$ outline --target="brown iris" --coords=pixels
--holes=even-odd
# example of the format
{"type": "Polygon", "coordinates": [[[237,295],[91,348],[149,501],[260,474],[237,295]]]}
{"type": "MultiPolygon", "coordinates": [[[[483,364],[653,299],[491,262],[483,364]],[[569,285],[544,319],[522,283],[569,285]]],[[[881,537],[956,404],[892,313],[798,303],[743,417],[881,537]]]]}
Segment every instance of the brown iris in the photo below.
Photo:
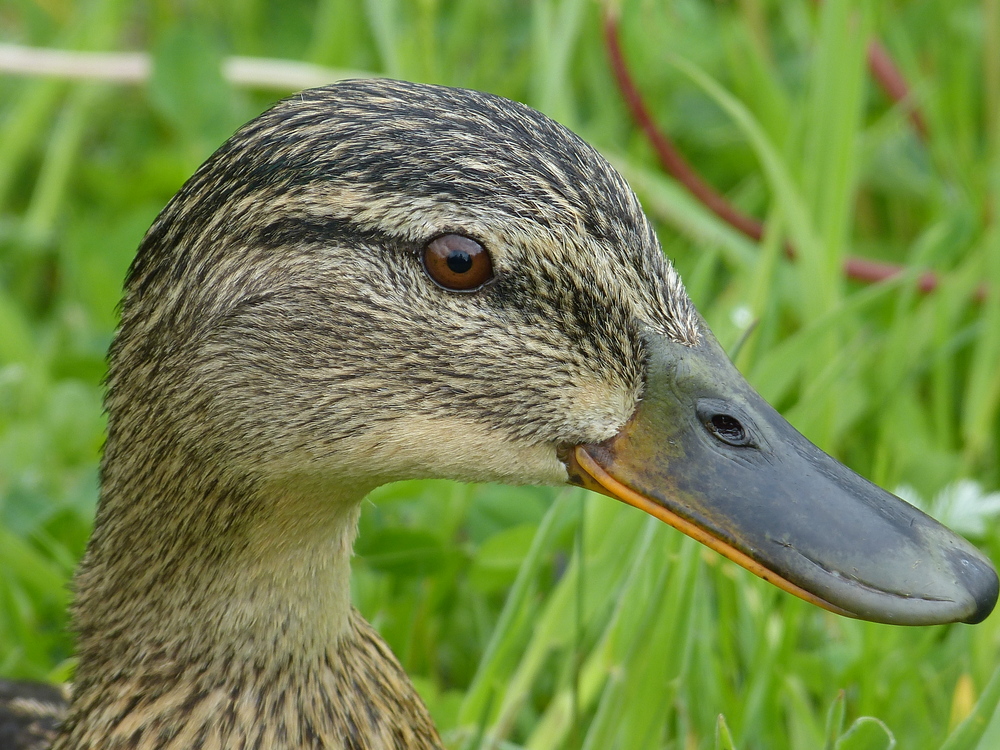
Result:
{"type": "Polygon", "coordinates": [[[475,291],[493,278],[492,262],[489,254],[481,244],[470,238],[456,234],[441,235],[427,244],[423,252],[423,265],[428,276],[438,285],[446,290],[468,292],[475,291]]]}

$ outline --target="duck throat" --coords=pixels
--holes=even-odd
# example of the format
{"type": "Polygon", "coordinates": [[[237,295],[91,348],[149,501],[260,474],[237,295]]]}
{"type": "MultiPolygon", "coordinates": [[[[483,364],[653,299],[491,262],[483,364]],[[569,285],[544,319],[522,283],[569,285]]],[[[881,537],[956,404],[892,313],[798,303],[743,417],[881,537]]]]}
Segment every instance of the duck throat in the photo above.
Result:
{"type": "Polygon", "coordinates": [[[76,578],[75,624],[80,635],[80,671],[112,650],[118,665],[145,660],[153,643],[172,649],[172,659],[203,662],[223,651],[227,657],[249,660],[286,650],[301,656],[320,654],[347,630],[350,607],[350,558],[364,489],[346,489],[333,482],[289,477],[267,480],[233,472],[209,473],[195,457],[160,457],[157,470],[145,476],[131,469],[129,483],[117,483],[116,468],[105,461],[101,505],[88,550],[76,578]]]}

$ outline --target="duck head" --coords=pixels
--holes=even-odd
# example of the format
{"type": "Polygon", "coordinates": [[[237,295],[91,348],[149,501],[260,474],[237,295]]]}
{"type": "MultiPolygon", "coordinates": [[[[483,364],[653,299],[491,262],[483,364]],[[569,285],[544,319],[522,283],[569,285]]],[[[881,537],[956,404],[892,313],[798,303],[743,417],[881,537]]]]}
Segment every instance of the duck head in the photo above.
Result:
{"type": "MultiPolygon", "coordinates": [[[[691,303],[631,189],[597,152],[562,126],[520,104],[477,92],[382,80],[344,82],[292,96],[240,130],[187,183],[148,232],[130,273],[109,375],[109,438],[101,513],[112,513],[118,464],[150,462],[154,453],[171,455],[175,473],[194,472],[205,488],[224,483],[351,488],[353,498],[386,481],[426,477],[525,484],[578,484],[632,504],[668,522],[791,593],[840,614],[883,622],[918,624],[982,620],[995,604],[999,582],[992,566],[977,549],[924,514],[863,479],[809,443],[755,393],[727,358],[691,303]]],[[[262,507],[252,503],[219,516],[219,528],[237,528],[262,507]]],[[[316,518],[324,509],[309,507],[303,517],[316,518]]]]}

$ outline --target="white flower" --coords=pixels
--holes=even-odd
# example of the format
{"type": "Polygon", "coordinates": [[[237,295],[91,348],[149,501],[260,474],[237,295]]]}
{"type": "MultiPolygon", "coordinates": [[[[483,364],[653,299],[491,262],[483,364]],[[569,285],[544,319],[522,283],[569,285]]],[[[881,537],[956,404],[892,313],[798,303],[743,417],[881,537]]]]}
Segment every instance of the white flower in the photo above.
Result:
{"type": "Polygon", "coordinates": [[[754,321],[754,316],[749,306],[743,305],[739,305],[732,309],[730,316],[730,320],[737,329],[742,330],[749,328],[754,321]]]}
{"type": "Polygon", "coordinates": [[[919,508],[953,530],[966,536],[981,537],[986,535],[988,524],[1000,514],[1000,492],[986,493],[978,482],[968,479],[962,479],[948,485],[928,504],[912,486],[903,485],[896,488],[895,493],[906,501],[919,508]]]}

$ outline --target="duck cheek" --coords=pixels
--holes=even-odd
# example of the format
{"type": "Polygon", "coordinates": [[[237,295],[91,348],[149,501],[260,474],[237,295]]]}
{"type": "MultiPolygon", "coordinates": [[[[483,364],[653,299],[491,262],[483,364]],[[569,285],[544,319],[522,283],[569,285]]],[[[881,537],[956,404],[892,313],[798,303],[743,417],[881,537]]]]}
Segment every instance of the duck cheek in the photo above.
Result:
{"type": "Polygon", "coordinates": [[[432,478],[471,482],[492,482],[514,484],[560,485],[567,481],[565,466],[557,457],[553,444],[516,438],[475,421],[445,416],[413,415],[393,420],[391,429],[373,429],[340,442],[335,458],[337,464],[328,468],[332,473],[343,474],[348,472],[374,486],[394,481],[432,478]]]}
{"type": "Polygon", "coordinates": [[[622,381],[604,379],[587,373],[577,377],[572,385],[561,391],[558,396],[563,412],[563,425],[559,433],[559,441],[565,443],[600,443],[616,435],[628,421],[639,405],[641,389],[638,385],[629,385],[622,381]]]}

